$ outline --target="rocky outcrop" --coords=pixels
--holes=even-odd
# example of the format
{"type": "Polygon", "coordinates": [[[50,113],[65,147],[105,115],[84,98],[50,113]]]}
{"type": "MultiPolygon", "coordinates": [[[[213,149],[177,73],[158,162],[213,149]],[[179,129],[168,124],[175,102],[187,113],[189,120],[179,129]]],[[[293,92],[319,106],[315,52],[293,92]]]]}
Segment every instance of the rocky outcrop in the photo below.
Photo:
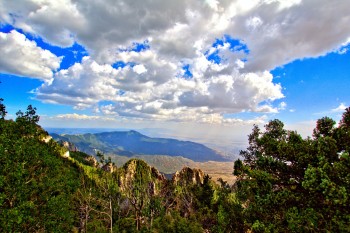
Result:
{"type": "Polygon", "coordinates": [[[98,167],[98,163],[99,164],[96,158],[92,156],[88,156],[83,159],[87,162],[87,164],[93,167],[98,167]]]}
{"type": "Polygon", "coordinates": [[[140,185],[148,189],[149,194],[153,195],[157,195],[159,193],[161,184],[166,181],[165,176],[159,172],[156,168],[150,166],[142,160],[136,159],[131,159],[122,167],[119,176],[119,186],[122,192],[134,187],[136,185],[140,185]]]}
{"type": "Polygon", "coordinates": [[[70,157],[70,155],[69,151],[67,151],[63,153],[62,156],[62,157],[66,158],[70,157]]]}
{"type": "Polygon", "coordinates": [[[59,144],[64,147],[70,151],[79,151],[77,147],[72,143],[67,141],[63,141],[62,140],[58,141],[59,144]]]}
{"type": "Polygon", "coordinates": [[[108,163],[104,165],[103,165],[101,169],[107,172],[112,173],[116,171],[117,171],[117,166],[116,166],[112,163],[108,162],[110,163],[108,163]]]}
{"type": "Polygon", "coordinates": [[[178,171],[175,173],[172,179],[172,182],[176,185],[182,185],[180,186],[189,185],[198,185],[203,184],[204,174],[204,173],[202,170],[193,168],[193,169],[188,167],[184,167],[180,172],[178,171]]]}
{"type": "Polygon", "coordinates": [[[162,181],[166,180],[166,177],[154,167],[151,167],[152,178],[153,177],[157,179],[157,180],[162,181]]]}
{"type": "Polygon", "coordinates": [[[52,137],[48,135],[42,138],[43,143],[44,142],[47,143],[52,139],[52,137]]]}

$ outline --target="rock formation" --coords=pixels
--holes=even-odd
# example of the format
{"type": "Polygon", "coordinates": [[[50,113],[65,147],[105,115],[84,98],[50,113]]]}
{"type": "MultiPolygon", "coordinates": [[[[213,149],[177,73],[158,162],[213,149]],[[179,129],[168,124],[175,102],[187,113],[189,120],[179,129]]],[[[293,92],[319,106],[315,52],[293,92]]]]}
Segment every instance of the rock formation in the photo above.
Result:
{"type": "Polygon", "coordinates": [[[72,143],[67,141],[63,141],[62,140],[58,141],[59,144],[64,147],[70,151],[79,151],[77,147],[72,143]]]}
{"type": "Polygon", "coordinates": [[[180,186],[189,185],[196,185],[203,184],[204,174],[204,173],[202,170],[194,168],[184,167],[180,172],[178,171],[175,173],[172,179],[172,182],[176,185],[182,185],[180,186]]]}
{"type": "Polygon", "coordinates": [[[105,163],[107,164],[103,165],[101,169],[107,172],[112,173],[116,171],[117,169],[117,165],[116,167],[113,163],[109,162],[110,163],[105,163]]]}
{"type": "Polygon", "coordinates": [[[142,160],[136,159],[130,159],[122,168],[119,177],[119,184],[121,191],[129,189],[135,185],[148,186],[152,194],[150,195],[155,195],[159,192],[161,184],[166,181],[165,176],[159,172],[156,168],[150,166],[142,160]]]}
{"type": "Polygon", "coordinates": [[[92,156],[88,156],[83,159],[91,166],[94,167],[98,167],[98,162],[96,158],[92,156]]]}

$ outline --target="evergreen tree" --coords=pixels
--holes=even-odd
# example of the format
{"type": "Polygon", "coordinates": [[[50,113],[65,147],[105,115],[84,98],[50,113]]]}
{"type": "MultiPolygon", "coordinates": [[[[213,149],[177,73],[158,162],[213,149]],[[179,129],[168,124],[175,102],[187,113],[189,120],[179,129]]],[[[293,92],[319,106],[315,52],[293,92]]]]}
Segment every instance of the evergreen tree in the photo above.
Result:
{"type": "Polygon", "coordinates": [[[7,113],[6,108],[6,107],[3,103],[4,99],[2,98],[0,98],[0,120],[4,120],[5,117],[7,113]]]}
{"type": "Polygon", "coordinates": [[[350,169],[348,155],[349,151],[347,146],[350,142],[348,135],[349,131],[343,122],[347,121],[349,114],[347,109],[338,128],[334,128],[335,122],[327,117],[318,120],[314,133],[314,139],[304,139],[294,131],[283,130],[283,123],[277,120],[270,121],[265,127],[265,131],[261,132],[257,126],[253,127],[253,131],[249,136],[249,147],[240,153],[245,159],[236,161],[234,165],[234,174],[238,176],[238,180],[235,186],[237,195],[245,207],[243,211],[245,227],[255,232],[319,232],[323,231],[334,232],[349,232],[350,214],[350,169]]]}

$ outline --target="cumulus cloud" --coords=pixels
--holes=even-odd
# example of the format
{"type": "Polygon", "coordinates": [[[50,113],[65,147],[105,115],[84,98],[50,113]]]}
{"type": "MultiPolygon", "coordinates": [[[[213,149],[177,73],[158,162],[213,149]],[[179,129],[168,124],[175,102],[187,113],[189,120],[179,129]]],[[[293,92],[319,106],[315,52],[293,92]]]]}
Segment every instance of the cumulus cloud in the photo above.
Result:
{"type": "Polygon", "coordinates": [[[43,38],[48,42],[52,43],[59,46],[66,47],[73,45],[75,39],[76,31],[84,30],[84,29],[88,23],[84,18],[80,11],[77,9],[77,5],[70,0],[62,0],[58,1],[46,0],[41,1],[27,0],[19,2],[17,0],[13,1],[0,1],[0,19],[2,23],[10,24],[27,32],[36,35],[38,35],[43,38]]]}
{"type": "Polygon", "coordinates": [[[49,83],[44,83],[40,88],[35,91],[37,98],[46,102],[52,103],[72,105],[79,109],[89,107],[101,100],[107,100],[112,99],[117,95],[118,91],[116,87],[117,82],[116,77],[119,73],[119,70],[115,69],[109,65],[99,65],[88,57],[84,57],[82,63],[76,63],[68,69],[63,69],[56,73],[55,73],[53,81],[49,83]]]}
{"type": "Polygon", "coordinates": [[[140,64],[142,65],[136,65],[133,67],[133,71],[137,73],[137,74],[141,74],[147,72],[147,70],[144,65],[140,64]]]}
{"type": "MultiPolygon", "coordinates": [[[[269,72],[240,74],[236,69],[229,75],[218,75],[209,77],[205,77],[197,71],[190,80],[176,75],[177,66],[169,62],[159,60],[147,50],[143,53],[130,52],[129,56],[133,57],[138,61],[147,61],[147,66],[139,65],[114,68],[109,64],[101,65],[89,57],[84,57],[82,61],[65,70],[61,70],[55,74],[53,81],[49,83],[45,83],[35,91],[37,98],[45,102],[69,105],[73,105],[76,109],[93,108],[95,112],[100,112],[107,115],[118,115],[127,117],[146,118],[160,120],[189,121],[223,122],[223,114],[247,110],[259,112],[277,112],[275,108],[266,105],[260,106],[261,102],[267,100],[272,101],[283,97],[280,85],[272,82],[273,77],[269,72]],[[173,74],[169,78],[164,74],[173,74]],[[113,102],[104,105],[104,101],[113,102]],[[166,72],[158,73],[162,70],[166,72]]],[[[206,69],[211,69],[209,65],[206,69]]]]}
{"type": "MultiPolygon", "coordinates": [[[[278,106],[273,102],[284,97],[281,85],[276,83],[270,71],[275,68],[297,59],[322,56],[330,52],[348,52],[342,48],[348,45],[350,36],[349,30],[345,30],[350,24],[350,2],[339,0],[332,1],[320,0],[293,0],[289,1],[277,0],[243,1],[209,0],[205,1],[191,0],[167,1],[159,0],[119,1],[71,0],[54,1],[50,0],[23,0],[20,5],[15,1],[0,1],[0,22],[10,24],[36,36],[40,36],[49,43],[65,47],[77,42],[86,48],[90,56],[68,68],[55,73],[52,82],[45,83],[35,91],[36,98],[45,102],[70,105],[78,109],[91,108],[103,114],[164,120],[168,119],[185,121],[202,120],[206,122],[233,122],[234,120],[224,119],[223,114],[247,111],[265,113],[275,113],[286,108],[287,104],[283,102],[278,106]],[[147,43],[147,48],[139,50],[135,49],[135,43],[147,43]],[[118,61],[127,65],[117,68],[112,65],[118,61]]],[[[43,77],[48,78],[58,66],[39,63],[41,67],[48,67],[43,77]]],[[[19,70],[7,70],[18,75],[19,70]]],[[[38,76],[28,73],[22,74],[33,77],[38,76]]]]}
{"type": "Polygon", "coordinates": [[[349,30],[344,30],[349,24],[349,2],[340,0],[333,1],[319,0],[302,1],[298,0],[288,1],[278,0],[244,1],[209,1],[181,0],[177,2],[157,0],[130,1],[124,0],[115,1],[111,0],[100,1],[88,0],[66,0],[60,1],[44,0],[40,1],[26,0],[19,4],[15,1],[1,1],[0,20],[4,23],[11,24],[33,34],[39,35],[51,43],[62,46],[68,46],[77,41],[85,46],[98,61],[104,62],[120,48],[128,47],[134,42],[144,41],[151,38],[150,45],[160,54],[177,60],[196,57],[199,47],[194,45],[200,45],[201,52],[205,52],[211,45],[215,39],[226,34],[245,41],[250,49],[250,55],[246,66],[252,71],[259,70],[268,70],[296,59],[320,56],[337,48],[349,38],[349,30]]]}
{"type": "Polygon", "coordinates": [[[0,32],[0,45],[1,49],[0,64],[0,72],[22,76],[31,77],[40,79],[48,81],[52,78],[54,70],[58,69],[60,65],[61,59],[50,52],[50,51],[42,49],[36,45],[36,43],[27,39],[24,35],[16,31],[12,30],[12,31],[8,33],[4,33],[0,32]]]}
{"type": "Polygon", "coordinates": [[[250,53],[245,68],[252,71],[261,70],[270,70],[298,59],[317,57],[325,55],[338,49],[349,39],[349,30],[344,30],[350,22],[349,16],[350,10],[350,2],[338,0],[332,2],[326,1],[314,1],[316,0],[302,1],[298,1],[268,1],[264,4],[259,4],[247,14],[236,17],[234,25],[230,25],[232,31],[236,31],[238,37],[242,37],[250,49],[250,53]]]}
{"type": "Polygon", "coordinates": [[[184,105],[193,107],[206,106],[215,109],[230,110],[235,112],[244,109],[248,109],[253,110],[257,108],[258,104],[264,100],[273,100],[284,97],[283,96],[280,85],[272,83],[272,75],[267,72],[262,73],[249,73],[245,74],[233,73],[230,76],[226,75],[220,75],[216,77],[212,77],[199,85],[201,87],[184,93],[180,96],[180,102],[184,105]]]}

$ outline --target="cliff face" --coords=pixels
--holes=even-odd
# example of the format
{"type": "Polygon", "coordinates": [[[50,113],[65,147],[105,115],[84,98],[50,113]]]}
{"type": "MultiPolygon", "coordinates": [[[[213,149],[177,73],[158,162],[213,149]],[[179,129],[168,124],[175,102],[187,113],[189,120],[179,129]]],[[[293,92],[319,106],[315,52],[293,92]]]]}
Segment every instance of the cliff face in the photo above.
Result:
{"type": "Polygon", "coordinates": [[[156,168],[150,166],[142,160],[135,159],[131,159],[122,167],[120,172],[119,179],[119,186],[121,191],[127,191],[136,187],[143,189],[147,189],[151,195],[157,195],[160,190],[162,185],[166,180],[165,176],[159,172],[156,168]]]}
{"type": "Polygon", "coordinates": [[[72,143],[68,141],[63,141],[62,140],[58,141],[59,144],[64,147],[69,151],[79,151],[77,147],[72,143]]]}
{"type": "Polygon", "coordinates": [[[202,170],[194,168],[184,167],[180,172],[176,172],[173,178],[173,182],[175,183],[191,185],[191,184],[196,185],[203,184],[204,174],[204,173],[202,170]]]}
{"type": "Polygon", "coordinates": [[[177,171],[174,175],[172,179],[172,182],[176,185],[182,185],[180,186],[187,185],[198,185],[203,184],[204,174],[204,173],[202,170],[193,168],[193,169],[188,167],[184,167],[181,171],[177,171]]]}

